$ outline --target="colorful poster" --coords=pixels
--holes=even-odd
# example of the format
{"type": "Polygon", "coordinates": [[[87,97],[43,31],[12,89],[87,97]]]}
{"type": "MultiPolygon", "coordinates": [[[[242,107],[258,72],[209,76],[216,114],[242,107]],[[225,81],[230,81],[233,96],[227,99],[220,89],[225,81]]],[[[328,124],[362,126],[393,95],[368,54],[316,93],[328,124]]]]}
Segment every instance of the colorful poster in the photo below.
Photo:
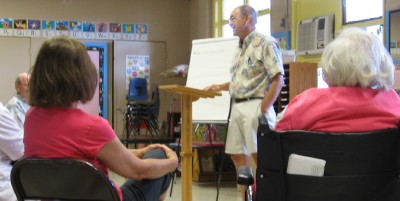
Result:
{"type": "Polygon", "coordinates": [[[0,29],[9,29],[13,28],[13,19],[9,18],[0,18],[0,29]]]}
{"type": "Polygon", "coordinates": [[[148,38],[148,25],[146,24],[136,24],[136,29],[137,39],[140,40],[147,40],[148,38]]]}
{"type": "Polygon", "coordinates": [[[82,38],[82,33],[83,35],[82,29],[83,31],[82,26],[82,22],[78,21],[70,21],[69,24],[69,35],[74,38],[82,38]]]}
{"type": "Polygon", "coordinates": [[[95,39],[95,34],[96,24],[94,22],[88,21],[87,22],[83,22],[83,38],[90,39],[95,39]]]}
{"type": "Polygon", "coordinates": [[[25,19],[15,19],[14,22],[14,29],[21,30],[25,30],[27,26],[27,20],[25,19]]]}
{"type": "Polygon", "coordinates": [[[53,20],[42,20],[41,26],[42,24],[42,30],[55,30],[55,21],[53,20]]]}
{"type": "Polygon", "coordinates": [[[95,32],[95,28],[96,26],[94,22],[83,22],[83,31],[86,32],[95,32]]]}
{"type": "Polygon", "coordinates": [[[40,31],[41,26],[41,22],[40,20],[30,19],[28,21],[28,28],[27,35],[33,37],[41,37],[41,29],[40,31]]]}
{"type": "Polygon", "coordinates": [[[68,26],[69,22],[67,21],[56,21],[56,30],[59,31],[68,31],[69,29],[69,24],[68,26]]]}
{"type": "Polygon", "coordinates": [[[149,24],[120,23],[116,22],[111,23],[103,21],[98,22],[88,21],[78,21],[56,20],[25,19],[24,19],[0,18],[0,36],[34,37],[50,37],[62,35],[66,35],[74,38],[85,39],[100,39],[123,40],[148,40],[148,32],[149,24]]]}
{"type": "Polygon", "coordinates": [[[55,21],[53,20],[42,20],[41,25],[42,32],[42,36],[47,37],[51,37],[55,36],[55,21]]]}
{"type": "Polygon", "coordinates": [[[122,39],[127,40],[134,40],[136,39],[135,30],[135,24],[124,23],[123,25],[122,23],[122,39]]]}
{"type": "Polygon", "coordinates": [[[109,35],[109,39],[116,40],[120,40],[122,37],[121,30],[122,32],[122,27],[121,23],[110,23],[110,26],[109,31],[110,31],[109,35]]]}
{"type": "Polygon", "coordinates": [[[68,35],[69,31],[68,33],[69,27],[69,22],[67,21],[56,21],[55,25],[56,27],[56,35],[68,35]]]}
{"type": "Polygon", "coordinates": [[[22,37],[27,36],[27,20],[25,19],[14,19],[14,36],[22,37]]]}
{"type": "Polygon", "coordinates": [[[41,21],[39,20],[28,20],[28,29],[33,30],[40,30],[41,26],[41,21]]]}
{"type": "Polygon", "coordinates": [[[107,22],[96,22],[96,38],[99,39],[108,39],[109,25],[107,22]]]}
{"type": "Polygon", "coordinates": [[[13,34],[13,19],[9,18],[0,18],[0,36],[12,36],[13,34]]]}
{"type": "Polygon", "coordinates": [[[110,23],[110,32],[115,33],[121,33],[121,23],[110,23]]]}
{"type": "Polygon", "coordinates": [[[140,77],[145,78],[149,83],[150,75],[150,69],[149,56],[147,55],[127,55],[126,58],[126,87],[127,91],[129,88],[129,84],[130,78],[140,77]]]}
{"type": "Polygon", "coordinates": [[[391,41],[390,44],[390,48],[397,48],[397,41],[391,41]]]}

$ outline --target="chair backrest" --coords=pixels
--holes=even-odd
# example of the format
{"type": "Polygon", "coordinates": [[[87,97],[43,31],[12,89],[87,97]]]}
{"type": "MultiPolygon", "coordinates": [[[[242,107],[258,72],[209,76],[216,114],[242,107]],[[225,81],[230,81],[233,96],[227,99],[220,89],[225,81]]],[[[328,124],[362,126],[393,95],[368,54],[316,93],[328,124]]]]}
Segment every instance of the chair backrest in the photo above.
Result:
{"type": "Polygon", "coordinates": [[[156,103],[160,100],[159,93],[159,88],[157,84],[156,83],[152,83],[150,86],[150,93],[149,93],[151,97],[150,96],[150,100],[149,104],[152,105],[156,103]]]}
{"type": "Polygon", "coordinates": [[[153,83],[152,82],[150,89],[150,95],[151,95],[150,99],[147,104],[154,117],[158,117],[160,108],[160,103],[159,88],[157,84],[153,83]]]}
{"type": "Polygon", "coordinates": [[[105,174],[89,163],[85,161],[76,159],[53,159],[31,158],[24,158],[17,162],[13,167],[11,174],[11,182],[15,193],[19,201],[28,199],[31,200],[76,200],[119,201],[119,197],[114,185],[105,174]]]}
{"type": "Polygon", "coordinates": [[[382,200],[389,201],[400,200],[400,180],[398,176],[400,172],[399,147],[399,128],[359,133],[336,133],[301,131],[275,131],[270,129],[264,117],[259,119],[258,137],[257,182],[257,199],[272,201],[328,201],[347,200],[378,201],[382,200]],[[325,160],[324,176],[320,177],[289,174],[286,171],[291,153],[325,160]]]}
{"type": "Polygon", "coordinates": [[[134,78],[130,78],[129,89],[127,97],[128,102],[129,101],[144,101],[148,99],[147,84],[147,80],[144,78],[140,78],[136,77],[134,78]]]}

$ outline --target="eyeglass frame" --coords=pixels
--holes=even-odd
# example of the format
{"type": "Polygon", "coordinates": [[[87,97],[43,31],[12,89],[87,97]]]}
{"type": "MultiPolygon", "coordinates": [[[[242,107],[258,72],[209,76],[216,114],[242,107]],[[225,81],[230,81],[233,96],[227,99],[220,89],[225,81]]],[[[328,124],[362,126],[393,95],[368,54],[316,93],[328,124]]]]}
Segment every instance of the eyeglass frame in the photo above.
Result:
{"type": "Polygon", "coordinates": [[[236,16],[231,15],[228,20],[229,23],[230,21],[230,23],[237,19],[238,19],[239,16],[244,16],[244,14],[239,14],[241,15],[234,17],[236,16]]]}

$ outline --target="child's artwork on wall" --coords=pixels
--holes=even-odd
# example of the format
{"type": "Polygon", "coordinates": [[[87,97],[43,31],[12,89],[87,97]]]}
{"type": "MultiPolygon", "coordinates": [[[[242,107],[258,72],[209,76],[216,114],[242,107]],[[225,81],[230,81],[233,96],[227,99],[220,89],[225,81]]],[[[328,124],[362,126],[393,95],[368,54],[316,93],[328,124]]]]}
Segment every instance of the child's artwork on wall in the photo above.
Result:
{"type": "Polygon", "coordinates": [[[111,22],[100,21],[96,22],[92,21],[77,21],[57,20],[23,19],[1,18],[0,16],[0,36],[31,37],[51,37],[61,35],[66,35],[74,38],[83,39],[96,39],[127,40],[148,40],[148,24],[140,23],[141,24],[111,22]]]}
{"type": "Polygon", "coordinates": [[[82,38],[83,31],[83,27],[82,22],[78,21],[70,21],[69,24],[69,35],[74,38],[82,38]]]}
{"type": "Polygon", "coordinates": [[[50,37],[55,36],[55,21],[53,20],[42,20],[41,27],[42,27],[41,30],[42,36],[46,37],[50,37]]]}
{"type": "Polygon", "coordinates": [[[125,40],[135,40],[136,38],[135,30],[135,26],[134,24],[124,23],[122,26],[122,38],[125,40]]]}
{"type": "Polygon", "coordinates": [[[138,38],[136,39],[141,40],[147,40],[148,34],[148,25],[146,24],[136,24],[136,33],[138,34],[136,34],[138,38]]]}
{"type": "Polygon", "coordinates": [[[109,38],[114,40],[118,40],[122,38],[122,33],[121,35],[122,27],[121,23],[110,23],[109,32],[110,32],[109,34],[109,38]]]}
{"type": "Polygon", "coordinates": [[[14,19],[14,35],[17,36],[27,36],[27,31],[26,33],[27,25],[27,20],[25,19],[14,19]]]}
{"type": "Polygon", "coordinates": [[[69,32],[69,23],[70,22],[66,21],[58,20],[60,21],[56,21],[55,26],[56,24],[56,35],[67,35],[69,34],[68,30],[69,32]]]}
{"type": "Polygon", "coordinates": [[[13,19],[9,18],[0,18],[0,36],[12,36],[13,34],[13,19]]]}
{"type": "Polygon", "coordinates": [[[108,39],[109,25],[107,22],[96,22],[96,39],[108,39]]]}
{"type": "Polygon", "coordinates": [[[41,37],[41,30],[40,32],[41,26],[41,21],[39,20],[33,20],[29,19],[28,22],[28,28],[27,35],[31,37],[41,37]]]}

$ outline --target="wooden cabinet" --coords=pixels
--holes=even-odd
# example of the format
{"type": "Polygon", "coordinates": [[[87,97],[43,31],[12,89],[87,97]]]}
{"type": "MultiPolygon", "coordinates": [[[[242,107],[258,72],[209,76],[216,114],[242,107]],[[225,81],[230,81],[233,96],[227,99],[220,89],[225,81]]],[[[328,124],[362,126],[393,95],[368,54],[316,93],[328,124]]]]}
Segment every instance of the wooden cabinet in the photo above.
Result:
{"type": "Polygon", "coordinates": [[[316,63],[291,62],[289,63],[285,63],[284,66],[285,75],[284,78],[285,84],[282,89],[274,105],[274,108],[277,113],[281,112],[295,96],[299,94],[308,88],[317,87],[317,69],[318,67],[316,63]]]}

